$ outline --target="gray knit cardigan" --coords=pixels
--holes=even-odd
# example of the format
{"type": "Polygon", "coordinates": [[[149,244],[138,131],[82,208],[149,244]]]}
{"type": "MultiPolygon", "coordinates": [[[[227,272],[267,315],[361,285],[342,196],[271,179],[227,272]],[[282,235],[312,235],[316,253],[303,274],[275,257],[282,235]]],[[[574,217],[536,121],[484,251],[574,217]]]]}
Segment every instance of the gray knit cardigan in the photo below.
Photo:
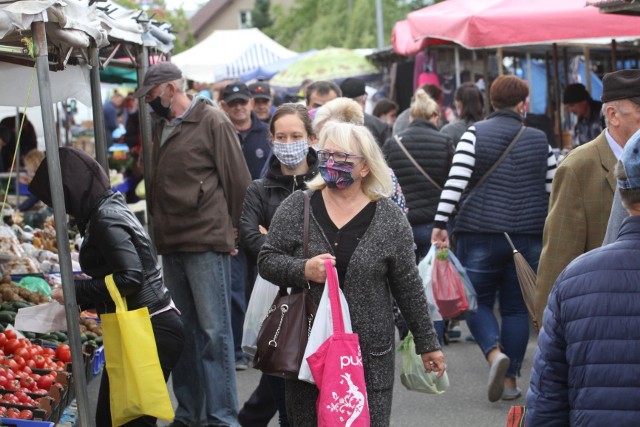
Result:
{"type": "MultiPolygon", "coordinates": [[[[419,354],[439,350],[440,346],[431,321],[421,279],[415,264],[412,231],[406,218],[399,208],[389,199],[384,198],[376,202],[376,210],[371,223],[358,245],[350,260],[342,289],[348,304],[354,332],[358,334],[362,353],[372,426],[385,426],[389,424],[394,373],[394,339],[395,333],[391,301],[395,298],[407,323],[415,338],[416,350],[419,354]]],[[[301,191],[297,191],[283,201],[273,218],[266,242],[262,247],[258,260],[259,275],[275,284],[291,287],[306,287],[308,282],[304,279],[303,234],[304,195],[301,191]]],[[[316,387],[300,381],[287,381],[287,411],[293,426],[317,426],[315,415],[316,387]]],[[[331,246],[311,211],[308,252],[310,258],[323,253],[333,253],[331,246]]],[[[317,304],[320,300],[324,284],[312,284],[310,293],[317,304]]]]}

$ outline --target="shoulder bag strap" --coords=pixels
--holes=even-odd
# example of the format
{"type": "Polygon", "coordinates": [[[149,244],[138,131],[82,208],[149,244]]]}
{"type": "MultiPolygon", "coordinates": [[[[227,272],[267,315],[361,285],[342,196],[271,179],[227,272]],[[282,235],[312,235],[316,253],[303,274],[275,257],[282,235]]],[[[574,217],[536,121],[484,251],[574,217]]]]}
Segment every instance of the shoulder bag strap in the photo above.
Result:
{"type": "Polygon", "coordinates": [[[304,257],[308,259],[308,253],[309,231],[309,219],[310,213],[309,215],[310,198],[307,192],[303,190],[304,198],[304,214],[303,237],[303,249],[304,257]]]}
{"type": "Polygon", "coordinates": [[[514,147],[527,127],[522,125],[518,132],[502,154],[486,173],[481,177],[473,188],[469,192],[469,194],[481,185],[502,162],[514,147]]]}
{"type": "Polygon", "coordinates": [[[439,190],[441,191],[442,187],[431,178],[428,174],[417,162],[409,152],[404,146],[398,136],[394,134],[394,138],[398,145],[402,150],[406,156],[419,171],[427,180],[439,190]]]}

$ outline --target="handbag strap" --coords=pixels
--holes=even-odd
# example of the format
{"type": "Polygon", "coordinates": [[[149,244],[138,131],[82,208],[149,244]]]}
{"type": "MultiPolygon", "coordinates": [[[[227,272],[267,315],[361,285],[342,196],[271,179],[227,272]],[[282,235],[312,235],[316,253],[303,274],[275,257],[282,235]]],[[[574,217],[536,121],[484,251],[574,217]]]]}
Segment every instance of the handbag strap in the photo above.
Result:
{"type": "Polygon", "coordinates": [[[519,139],[526,129],[527,128],[523,124],[511,142],[502,154],[486,173],[481,177],[473,188],[469,192],[469,194],[479,187],[500,164],[514,147],[519,139]]]}
{"type": "Polygon", "coordinates": [[[325,265],[330,304],[331,308],[331,313],[333,328],[333,333],[344,333],[345,331],[341,305],[339,295],[339,285],[336,270],[330,259],[325,259],[325,265]]]}
{"type": "Polygon", "coordinates": [[[442,191],[442,187],[432,178],[430,176],[417,162],[414,157],[413,157],[402,143],[400,138],[396,135],[394,135],[394,139],[407,157],[419,171],[427,180],[439,190],[442,191]]]}
{"type": "MultiPolygon", "coordinates": [[[[309,220],[310,198],[307,192],[303,190],[304,200],[304,209],[303,237],[303,250],[304,258],[308,260],[308,253],[309,231],[309,220]]],[[[288,294],[286,286],[280,286],[279,294],[282,296],[288,294]]],[[[296,292],[296,290],[292,290],[292,292],[296,292]]]]}
{"type": "Polygon", "coordinates": [[[104,278],[107,289],[111,297],[115,304],[116,308],[116,313],[119,313],[128,311],[127,303],[126,299],[122,298],[113,278],[112,273],[104,278]]]}
{"type": "Polygon", "coordinates": [[[306,191],[304,191],[304,208],[303,243],[303,253],[305,258],[308,258],[308,253],[309,231],[309,216],[310,198],[306,191]]]}

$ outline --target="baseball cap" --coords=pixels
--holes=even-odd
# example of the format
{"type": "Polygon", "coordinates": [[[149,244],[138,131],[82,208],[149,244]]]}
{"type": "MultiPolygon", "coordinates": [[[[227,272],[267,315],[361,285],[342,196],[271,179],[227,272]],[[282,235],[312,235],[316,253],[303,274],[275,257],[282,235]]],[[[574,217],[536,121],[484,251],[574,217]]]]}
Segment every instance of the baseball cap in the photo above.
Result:
{"type": "Polygon", "coordinates": [[[168,62],[161,62],[150,66],[144,77],[143,84],[132,96],[139,98],[146,96],[151,91],[154,86],[164,83],[180,79],[182,78],[182,72],[175,64],[168,62]]]}
{"type": "Polygon", "coordinates": [[[637,104],[640,104],[640,69],[627,69],[605,74],[603,81],[602,102],[604,103],[616,100],[628,99],[637,104]]]}
{"type": "Polygon", "coordinates": [[[246,101],[249,101],[251,98],[251,93],[248,88],[244,83],[240,82],[235,82],[226,86],[223,91],[222,95],[222,99],[225,103],[229,103],[239,99],[246,101]]]}
{"type": "Polygon", "coordinates": [[[618,187],[621,189],[640,189],[640,131],[638,129],[626,143],[619,161],[622,165],[626,176],[626,180],[618,180],[618,187]]]}
{"type": "Polygon", "coordinates": [[[365,87],[365,83],[362,79],[356,78],[347,78],[340,84],[340,88],[342,92],[342,97],[352,98],[356,98],[365,94],[366,92],[365,87]]]}
{"type": "Polygon", "coordinates": [[[271,100],[272,98],[269,84],[264,82],[255,82],[257,83],[249,84],[248,88],[251,94],[252,98],[257,99],[264,99],[271,100]]]}
{"type": "Polygon", "coordinates": [[[573,104],[584,101],[590,101],[591,97],[585,86],[579,83],[575,83],[567,86],[564,91],[562,100],[563,104],[573,104]]]}

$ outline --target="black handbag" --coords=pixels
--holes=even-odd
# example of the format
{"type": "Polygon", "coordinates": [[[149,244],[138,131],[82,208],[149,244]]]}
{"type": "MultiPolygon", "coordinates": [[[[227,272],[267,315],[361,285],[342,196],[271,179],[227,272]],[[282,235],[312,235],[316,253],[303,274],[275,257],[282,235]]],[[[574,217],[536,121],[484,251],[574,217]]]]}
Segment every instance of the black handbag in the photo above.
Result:
{"type": "MultiPolygon", "coordinates": [[[[310,295],[308,288],[292,290],[289,294],[287,288],[281,286],[278,293],[271,306],[257,336],[257,348],[253,363],[253,367],[267,374],[290,379],[297,379],[300,368],[317,308],[310,295]]],[[[305,191],[304,212],[303,249],[305,258],[308,258],[309,222],[309,197],[305,191]]]]}

